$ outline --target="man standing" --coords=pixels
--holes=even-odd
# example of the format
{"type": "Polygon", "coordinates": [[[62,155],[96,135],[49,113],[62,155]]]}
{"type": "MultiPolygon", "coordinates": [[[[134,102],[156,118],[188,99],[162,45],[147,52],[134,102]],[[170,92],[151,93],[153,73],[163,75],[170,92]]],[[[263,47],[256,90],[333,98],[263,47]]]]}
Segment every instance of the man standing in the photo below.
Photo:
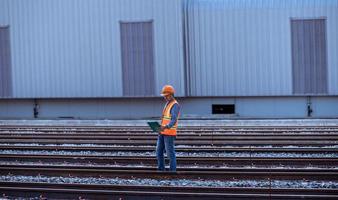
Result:
{"type": "Polygon", "coordinates": [[[176,138],[178,121],[180,107],[178,103],[174,97],[175,89],[170,85],[165,85],[162,90],[161,94],[165,99],[167,103],[166,103],[162,113],[161,129],[158,137],[156,151],[158,166],[158,171],[165,171],[164,149],[170,161],[170,171],[176,171],[176,158],[175,151],[174,142],[176,138]]]}

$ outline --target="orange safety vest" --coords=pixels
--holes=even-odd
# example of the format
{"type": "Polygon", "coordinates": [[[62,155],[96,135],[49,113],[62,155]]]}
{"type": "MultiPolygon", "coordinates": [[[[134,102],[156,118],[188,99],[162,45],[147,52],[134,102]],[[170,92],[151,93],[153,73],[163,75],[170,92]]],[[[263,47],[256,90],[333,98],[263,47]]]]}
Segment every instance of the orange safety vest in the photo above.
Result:
{"type": "MultiPolygon", "coordinates": [[[[161,126],[165,126],[169,124],[171,120],[171,115],[170,111],[174,104],[178,104],[179,103],[175,100],[172,101],[166,104],[165,108],[163,109],[162,116],[161,126]]],[[[177,135],[177,131],[178,119],[179,115],[178,113],[176,124],[175,122],[174,126],[169,129],[165,129],[165,130],[161,132],[161,134],[173,136],[175,136],[177,135]]]]}

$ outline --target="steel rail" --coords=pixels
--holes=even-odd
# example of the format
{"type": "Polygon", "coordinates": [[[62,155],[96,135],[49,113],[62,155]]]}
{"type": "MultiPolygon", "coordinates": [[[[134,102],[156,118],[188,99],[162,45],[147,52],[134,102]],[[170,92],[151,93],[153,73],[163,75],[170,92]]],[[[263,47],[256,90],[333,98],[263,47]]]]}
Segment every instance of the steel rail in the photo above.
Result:
{"type": "MultiPolygon", "coordinates": [[[[185,165],[198,166],[202,165],[209,166],[253,166],[251,167],[260,166],[311,166],[338,167],[338,158],[317,158],[313,157],[303,158],[285,158],[281,157],[277,158],[261,157],[177,157],[177,161],[179,165],[185,165]]],[[[143,156],[136,157],[128,156],[97,156],[83,155],[79,156],[69,155],[41,155],[27,154],[23,155],[13,154],[0,154],[0,161],[5,162],[11,162],[15,161],[24,162],[45,162],[53,163],[57,162],[74,163],[97,164],[122,165],[156,165],[157,162],[155,157],[143,156]]]]}
{"type": "Polygon", "coordinates": [[[59,199],[100,199],[104,200],[109,199],[129,199],[153,200],[158,199],[199,200],[206,199],[217,200],[226,199],[241,200],[245,199],[260,200],[275,199],[273,200],[298,199],[313,199],[324,200],[337,199],[338,197],[336,189],[292,189],[285,188],[281,189],[271,188],[221,188],[199,187],[172,187],[168,186],[164,187],[154,186],[126,186],[101,185],[65,184],[37,183],[0,182],[0,191],[7,197],[13,196],[18,197],[22,196],[27,197],[38,197],[41,199],[48,199],[52,198],[59,199]]]}
{"type": "MultiPolygon", "coordinates": [[[[234,137],[238,136],[241,137],[246,136],[251,137],[255,136],[256,137],[268,137],[266,136],[274,137],[279,136],[286,137],[301,137],[299,136],[306,137],[338,137],[338,132],[330,133],[227,133],[223,132],[201,133],[187,133],[178,131],[178,137],[191,137],[189,136],[197,137],[195,136],[204,137],[216,136],[219,137],[234,137]]],[[[114,136],[119,137],[126,136],[124,137],[131,136],[145,136],[143,137],[156,136],[158,133],[150,132],[99,132],[95,133],[91,132],[0,132],[0,136],[12,136],[10,135],[16,136],[20,135],[27,136],[53,136],[57,135],[64,136],[114,136]]]]}
{"type": "MultiPolygon", "coordinates": [[[[187,136],[183,135],[178,135],[176,139],[179,140],[225,140],[223,141],[230,140],[288,140],[325,140],[329,141],[331,140],[338,141],[338,135],[328,136],[315,135],[315,136],[311,135],[299,136],[282,136],[278,135],[270,136],[246,136],[241,135],[241,136],[236,135],[224,136],[215,135],[205,136],[195,135],[187,136]]],[[[121,135],[117,136],[113,135],[79,135],[75,134],[71,135],[64,134],[52,135],[42,135],[38,134],[26,135],[25,134],[19,135],[14,135],[0,134],[0,139],[61,139],[75,139],[90,140],[94,139],[99,140],[99,139],[104,140],[114,139],[115,140],[138,140],[157,139],[157,134],[147,135],[121,135]]]]}
{"type": "MultiPolygon", "coordinates": [[[[301,148],[303,147],[295,148],[268,148],[250,147],[252,148],[244,147],[235,147],[230,148],[224,147],[176,147],[176,152],[206,152],[210,153],[225,152],[240,152],[263,153],[271,153],[269,152],[280,153],[280,152],[289,153],[338,153],[338,148],[301,148]]],[[[41,151],[46,150],[74,151],[103,151],[126,152],[150,152],[155,150],[155,146],[150,147],[134,146],[125,146],[127,147],[122,146],[114,147],[115,146],[109,147],[95,146],[57,146],[59,145],[51,146],[31,146],[33,145],[25,146],[14,146],[4,145],[4,146],[0,144],[0,150],[25,150],[32,151],[37,150],[41,151]]]]}
{"type": "MultiPolygon", "coordinates": [[[[175,142],[176,145],[212,145],[216,146],[233,145],[240,145],[245,146],[266,145],[283,146],[287,145],[304,146],[315,146],[336,145],[338,144],[338,140],[320,140],[316,139],[310,140],[300,140],[302,139],[294,140],[290,139],[280,140],[271,139],[263,140],[250,140],[246,139],[238,140],[212,140],[214,139],[206,140],[183,140],[177,139],[175,142]]],[[[142,139],[131,139],[119,140],[115,138],[113,139],[104,139],[100,140],[96,138],[86,139],[65,139],[61,138],[55,139],[35,139],[0,139],[0,143],[29,143],[52,144],[94,144],[117,145],[152,145],[156,144],[156,138],[142,139]]]]}
{"type": "MultiPolygon", "coordinates": [[[[332,132],[337,133],[338,129],[322,129],[324,128],[316,129],[279,129],[281,130],[273,129],[225,129],[227,128],[219,129],[202,129],[204,128],[196,129],[185,129],[180,127],[177,132],[186,133],[210,133],[214,132],[233,133],[239,132],[240,133],[290,133],[295,133],[300,132],[298,133],[315,132],[321,132],[319,133],[332,132]]],[[[119,129],[103,130],[98,128],[96,129],[74,129],[70,127],[67,129],[14,129],[16,128],[10,129],[1,129],[0,127],[0,132],[16,131],[25,132],[35,131],[38,132],[90,132],[95,133],[99,132],[106,133],[117,133],[121,132],[126,133],[148,133],[152,132],[149,128],[137,129],[138,128],[130,129],[125,129],[121,128],[119,129]]]]}
{"type": "MultiPolygon", "coordinates": [[[[236,173],[243,172],[248,172],[252,173],[259,172],[269,173],[271,172],[275,173],[278,172],[289,173],[287,172],[294,173],[312,173],[310,172],[319,173],[338,173],[338,168],[270,168],[266,167],[258,168],[236,167],[222,168],[191,167],[178,167],[176,171],[183,172],[189,172],[191,171],[195,173],[198,172],[204,172],[212,174],[212,172],[232,172],[236,173]]],[[[13,164],[0,164],[0,168],[6,168],[15,170],[17,168],[21,168],[19,169],[25,168],[29,169],[33,168],[37,169],[45,169],[43,168],[51,169],[49,168],[56,169],[65,169],[65,168],[73,170],[73,169],[78,170],[76,169],[87,170],[101,170],[110,171],[108,170],[115,171],[128,171],[126,172],[135,171],[139,171],[156,172],[157,169],[154,165],[153,167],[149,166],[136,167],[128,166],[97,166],[89,165],[91,166],[77,165],[62,165],[58,164],[52,165],[45,165],[41,163],[39,163],[32,165],[28,164],[19,164],[21,165],[13,164]]]]}
{"type": "Polygon", "coordinates": [[[78,177],[113,178],[119,177],[117,178],[133,179],[137,178],[142,179],[150,179],[171,180],[173,179],[180,180],[184,179],[189,180],[215,180],[219,181],[234,180],[304,180],[308,181],[311,180],[334,181],[338,181],[338,174],[337,170],[320,172],[309,171],[311,172],[301,171],[294,171],[290,170],[274,172],[276,171],[241,171],[243,170],[235,171],[192,171],[162,172],[154,170],[136,170],[104,169],[95,167],[75,168],[64,167],[62,168],[56,168],[52,166],[39,167],[38,169],[34,166],[26,167],[16,166],[0,166],[0,175],[25,176],[23,175],[34,176],[50,176],[73,177],[78,177]]]}

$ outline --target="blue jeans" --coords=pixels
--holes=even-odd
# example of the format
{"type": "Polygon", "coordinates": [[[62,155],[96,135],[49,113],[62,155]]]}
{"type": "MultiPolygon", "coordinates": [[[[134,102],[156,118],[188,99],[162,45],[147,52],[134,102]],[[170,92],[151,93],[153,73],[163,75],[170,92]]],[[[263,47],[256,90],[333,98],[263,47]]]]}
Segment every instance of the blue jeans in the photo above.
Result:
{"type": "Polygon", "coordinates": [[[174,136],[169,136],[161,134],[159,134],[157,142],[156,153],[158,165],[158,170],[160,171],[164,171],[165,169],[164,151],[166,152],[170,162],[170,171],[176,171],[176,157],[175,153],[174,142],[176,137],[174,136]]]}

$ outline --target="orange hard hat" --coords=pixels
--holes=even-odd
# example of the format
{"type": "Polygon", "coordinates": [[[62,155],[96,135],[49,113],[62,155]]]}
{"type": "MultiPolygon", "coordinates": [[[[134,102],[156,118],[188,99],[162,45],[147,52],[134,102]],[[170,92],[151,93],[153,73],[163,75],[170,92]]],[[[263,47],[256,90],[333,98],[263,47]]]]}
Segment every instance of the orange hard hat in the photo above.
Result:
{"type": "Polygon", "coordinates": [[[161,95],[162,96],[173,95],[175,92],[174,88],[172,88],[174,87],[170,85],[166,85],[162,88],[161,95]]]}

